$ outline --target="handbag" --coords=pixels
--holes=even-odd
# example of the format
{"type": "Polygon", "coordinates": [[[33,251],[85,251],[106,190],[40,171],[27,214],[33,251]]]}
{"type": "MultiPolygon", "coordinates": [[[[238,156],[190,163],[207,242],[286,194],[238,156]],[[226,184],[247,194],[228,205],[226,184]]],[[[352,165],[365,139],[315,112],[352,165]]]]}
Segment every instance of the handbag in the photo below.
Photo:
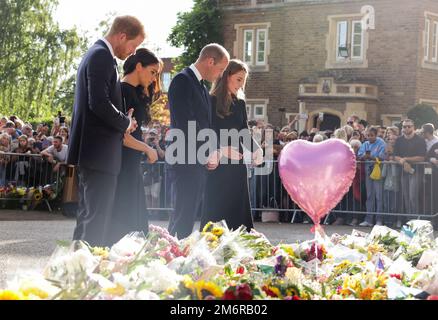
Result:
{"type": "Polygon", "coordinates": [[[380,166],[381,162],[379,158],[376,158],[376,163],[375,163],[372,171],[370,175],[370,178],[373,180],[381,180],[382,176],[382,171],[380,166]]]}

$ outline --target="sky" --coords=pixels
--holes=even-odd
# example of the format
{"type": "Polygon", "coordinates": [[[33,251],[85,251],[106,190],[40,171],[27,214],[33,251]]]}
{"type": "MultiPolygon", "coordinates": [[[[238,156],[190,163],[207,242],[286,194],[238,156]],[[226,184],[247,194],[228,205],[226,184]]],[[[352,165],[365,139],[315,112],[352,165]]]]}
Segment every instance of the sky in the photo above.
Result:
{"type": "Polygon", "coordinates": [[[146,46],[155,52],[161,57],[176,57],[182,52],[182,48],[174,48],[169,45],[166,40],[176,22],[178,12],[186,12],[191,10],[193,4],[193,0],[59,0],[59,4],[54,17],[63,29],[70,28],[76,26],[82,31],[87,31],[90,35],[90,40],[96,40],[103,35],[96,34],[95,30],[100,21],[106,20],[109,14],[114,12],[118,15],[122,15],[126,14],[133,15],[140,19],[143,23],[148,37],[146,46]]]}

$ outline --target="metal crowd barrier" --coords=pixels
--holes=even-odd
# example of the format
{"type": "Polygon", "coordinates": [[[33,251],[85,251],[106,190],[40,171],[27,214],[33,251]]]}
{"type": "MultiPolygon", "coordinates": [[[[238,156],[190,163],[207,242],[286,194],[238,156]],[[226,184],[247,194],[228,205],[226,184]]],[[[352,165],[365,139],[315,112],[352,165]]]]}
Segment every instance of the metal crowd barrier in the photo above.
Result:
{"type": "MultiPolygon", "coordinates": [[[[409,173],[398,163],[389,161],[381,163],[382,179],[374,181],[369,178],[374,162],[362,162],[358,161],[356,176],[351,189],[338,204],[326,217],[323,222],[328,224],[340,217],[347,223],[354,219],[360,222],[367,220],[372,224],[379,222],[386,224],[392,224],[399,220],[403,222],[408,219],[432,219],[438,217],[438,198],[435,193],[438,189],[438,167],[434,167],[429,163],[417,163],[412,166],[413,172],[409,173]]],[[[253,215],[260,215],[264,212],[279,212],[281,222],[297,222],[304,221],[308,218],[291,199],[281,183],[278,170],[278,162],[274,161],[264,165],[273,165],[273,170],[270,175],[260,176],[254,175],[254,169],[248,168],[249,187],[251,204],[253,215]]],[[[144,182],[148,211],[154,213],[172,213],[175,199],[172,199],[172,178],[165,163],[160,162],[152,165],[144,163],[144,182]]]]}
{"type": "Polygon", "coordinates": [[[22,209],[33,209],[41,203],[45,203],[50,212],[52,212],[51,202],[57,198],[62,189],[62,172],[66,171],[63,166],[57,171],[53,171],[53,165],[47,161],[39,154],[26,154],[6,153],[2,152],[0,155],[0,207],[5,208],[8,202],[14,201],[22,205],[22,209]]]}

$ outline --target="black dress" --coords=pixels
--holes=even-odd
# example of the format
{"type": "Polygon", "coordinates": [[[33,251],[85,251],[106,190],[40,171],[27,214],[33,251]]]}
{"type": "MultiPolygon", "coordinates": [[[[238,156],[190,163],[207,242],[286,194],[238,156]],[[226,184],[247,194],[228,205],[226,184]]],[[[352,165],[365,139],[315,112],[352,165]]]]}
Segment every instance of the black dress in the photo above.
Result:
{"type": "MultiPolygon", "coordinates": [[[[217,169],[208,173],[206,192],[204,196],[204,203],[201,220],[201,230],[209,222],[218,222],[225,220],[230,229],[235,230],[244,225],[249,232],[253,227],[253,223],[250,204],[247,167],[243,160],[236,164],[220,164],[217,169]]],[[[247,122],[246,105],[244,100],[234,100],[231,107],[231,114],[223,118],[219,117],[216,113],[216,100],[214,96],[212,99],[213,111],[213,127],[219,139],[220,135],[218,130],[225,129],[236,129],[239,131],[243,129],[248,129],[247,122]]],[[[260,146],[250,137],[246,137],[251,140],[242,139],[238,151],[243,152],[242,144],[246,141],[251,141],[249,145],[245,145],[245,148],[253,152],[260,146]]],[[[230,141],[221,142],[221,146],[230,145],[230,141]]]]}
{"type": "MultiPolygon", "coordinates": [[[[116,192],[111,221],[108,228],[107,241],[109,246],[116,243],[129,233],[138,231],[142,232],[146,235],[148,231],[148,213],[146,207],[146,203],[141,162],[143,153],[123,146],[121,171],[118,176],[116,192]]],[[[142,134],[141,127],[143,124],[147,125],[150,121],[149,107],[151,99],[144,95],[142,87],[135,87],[122,81],[121,85],[126,111],[134,109],[133,116],[136,120],[138,125],[137,129],[131,135],[136,139],[142,141],[142,134]]]]}

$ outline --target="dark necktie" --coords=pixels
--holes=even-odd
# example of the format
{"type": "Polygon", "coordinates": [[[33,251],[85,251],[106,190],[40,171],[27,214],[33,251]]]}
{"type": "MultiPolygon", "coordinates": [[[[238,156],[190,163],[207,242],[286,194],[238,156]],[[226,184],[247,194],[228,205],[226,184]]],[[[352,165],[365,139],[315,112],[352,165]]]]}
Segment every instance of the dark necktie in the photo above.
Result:
{"type": "Polygon", "coordinates": [[[209,95],[205,85],[205,81],[202,79],[201,78],[200,82],[202,89],[204,98],[205,98],[207,104],[206,105],[208,113],[209,118],[209,122],[211,126],[211,120],[212,122],[211,115],[211,111],[209,105],[210,107],[209,95]]]}

